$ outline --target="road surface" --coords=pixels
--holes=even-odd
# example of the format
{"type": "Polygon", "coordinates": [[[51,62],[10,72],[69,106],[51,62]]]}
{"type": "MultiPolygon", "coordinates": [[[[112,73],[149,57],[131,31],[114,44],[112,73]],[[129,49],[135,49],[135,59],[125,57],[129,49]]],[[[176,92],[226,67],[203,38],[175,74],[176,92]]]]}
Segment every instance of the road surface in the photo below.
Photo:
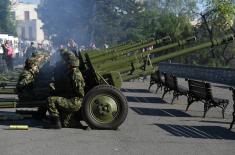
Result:
{"type": "MultiPolygon", "coordinates": [[[[223,154],[230,155],[235,155],[235,129],[229,132],[228,128],[232,118],[232,93],[228,90],[217,87],[213,87],[213,95],[230,99],[230,104],[226,112],[226,118],[222,120],[221,109],[217,108],[211,109],[208,113],[205,119],[201,117],[203,113],[203,104],[199,102],[192,105],[187,113],[185,110],[187,101],[185,97],[180,97],[173,105],[166,103],[171,101],[172,94],[167,94],[164,100],[161,99],[162,91],[157,94],[154,94],[155,87],[151,88],[151,92],[147,92],[148,82],[135,81],[137,82],[125,82],[122,89],[123,93],[127,96],[129,107],[129,112],[126,121],[121,125],[119,130],[115,131],[90,130],[74,129],[48,130],[42,129],[41,123],[29,119],[22,122],[14,122],[29,125],[30,129],[26,131],[21,131],[7,130],[9,122],[0,121],[0,155],[60,155],[149,155],[219,155],[223,154]]],[[[6,109],[0,109],[0,114],[11,113],[12,110],[6,109]]],[[[183,80],[179,83],[186,84],[183,80]]]]}

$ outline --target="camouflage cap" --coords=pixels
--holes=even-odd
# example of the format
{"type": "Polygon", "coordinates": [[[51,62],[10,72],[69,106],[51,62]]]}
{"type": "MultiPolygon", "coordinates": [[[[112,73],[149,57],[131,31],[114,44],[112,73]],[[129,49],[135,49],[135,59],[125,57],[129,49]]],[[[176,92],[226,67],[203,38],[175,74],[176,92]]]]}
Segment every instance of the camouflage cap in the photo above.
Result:
{"type": "Polygon", "coordinates": [[[30,58],[29,58],[27,59],[26,59],[25,63],[25,67],[31,67],[37,65],[36,61],[34,59],[30,58]]]}

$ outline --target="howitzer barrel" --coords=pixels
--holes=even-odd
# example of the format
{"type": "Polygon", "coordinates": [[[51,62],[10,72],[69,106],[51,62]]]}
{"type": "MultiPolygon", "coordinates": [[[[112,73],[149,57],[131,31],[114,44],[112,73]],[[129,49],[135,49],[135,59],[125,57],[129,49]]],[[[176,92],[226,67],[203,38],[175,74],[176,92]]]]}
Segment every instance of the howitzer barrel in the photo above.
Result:
{"type": "Polygon", "coordinates": [[[127,48],[131,45],[133,46],[134,43],[131,41],[129,42],[127,42],[116,45],[107,49],[96,50],[88,51],[89,55],[91,58],[98,57],[104,54],[105,53],[111,52],[111,51],[123,49],[127,48]]]}
{"type": "Polygon", "coordinates": [[[16,92],[14,88],[0,88],[0,94],[16,94],[16,92]]]}
{"type": "Polygon", "coordinates": [[[151,42],[155,39],[152,38],[147,40],[141,41],[140,41],[136,43],[131,42],[131,43],[124,44],[124,46],[121,46],[117,48],[110,49],[100,50],[99,52],[93,53],[87,52],[88,56],[89,54],[90,59],[99,58],[114,52],[116,51],[120,51],[125,50],[138,46],[146,43],[151,42]]]}
{"type": "Polygon", "coordinates": [[[108,48],[108,50],[112,50],[118,48],[125,46],[128,44],[133,43],[131,41],[129,42],[122,43],[120,44],[114,45],[108,48]]]}
{"type": "Polygon", "coordinates": [[[185,40],[182,40],[172,44],[160,47],[153,50],[145,51],[147,52],[137,54],[133,56],[127,57],[126,59],[113,62],[114,63],[97,64],[98,65],[94,64],[94,65],[97,70],[104,71],[109,71],[114,70],[120,68],[121,68],[127,64],[133,63],[138,61],[138,60],[151,54],[157,53],[168,50],[169,49],[182,46],[191,43],[193,41],[197,40],[196,39],[195,37],[191,37],[185,40]]]}
{"type": "Polygon", "coordinates": [[[9,87],[15,87],[16,86],[16,82],[0,82],[0,88],[1,88],[4,87],[2,88],[9,87]]]}
{"type": "MultiPolygon", "coordinates": [[[[178,57],[180,56],[189,54],[197,51],[203,49],[207,48],[221,45],[225,44],[230,43],[234,40],[234,35],[228,35],[221,39],[215,39],[211,41],[203,43],[200,44],[193,47],[188,48],[178,51],[161,56],[160,56],[156,58],[151,59],[151,63],[154,64],[156,64],[163,61],[178,57]]],[[[118,71],[121,73],[124,73],[133,70],[133,68],[132,66],[128,66],[115,70],[118,71]]],[[[142,67],[144,65],[140,63],[136,63],[138,64],[135,64],[135,68],[137,69],[142,67]]]]}
{"type": "Polygon", "coordinates": [[[111,60],[115,58],[118,58],[120,56],[125,55],[130,52],[137,51],[139,51],[145,48],[160,44],[164,43],[165,42],[170,42],[171,40],[172,39],[168,36],[157,40],[153,40],[149,42],[150,41],[139,43],[135,44],[137,45],[132,46],[129,48],[121,50],[116,50],[112,52],[105,54],[101,57],[92,58],[92,60],[91,60],[93,64],[99,63],[99,62],[103,63],[104,61],[111,60]]]}
{"type": "Polygon", "coordinates": [[[0,109],[7,108],[33,108],[37,107],[44,106],[46,105],[46,101],[28,101],[20,102],[17,100],[11,99],[13,100],[9,99],[4,100],[6,101],[2,100],[2,102],[0,99],[0,109]]]}
{"type": "Polygon", "coordinates": [[[189,54],[199,50],[211,47],[222,45],[227,43],[231,43],[234,39],[234,35],[229,35],[221,39],[215,39],[211,41],[204,43],[198,45],[190,48],[184,49],[183,50],[168,54],[161,56],[157,58],[152,59],[151,62],[154,64],[173,58],[180,56],[189,54]]]}

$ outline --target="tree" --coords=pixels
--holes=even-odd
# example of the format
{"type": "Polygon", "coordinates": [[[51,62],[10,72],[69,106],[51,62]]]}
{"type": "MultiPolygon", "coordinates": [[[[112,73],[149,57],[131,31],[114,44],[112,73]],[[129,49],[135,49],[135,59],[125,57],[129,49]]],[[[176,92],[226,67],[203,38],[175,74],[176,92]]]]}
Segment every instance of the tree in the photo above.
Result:
{"type": "Polygon", "coordinates": [[[39,7],[38,12],[39,10],[40,17],[44,23],[44,30],[48,37],[53,40],[56,45],[61,44],[66,42],[71,38],[76,40],[83,44],[83,43],[87,42],[86,31],[87,33],[88,25],[90,18],[93,14],[93,5],[94,1],[92,0],[81,0],[78,2],[74,0],[70,0],[69,2],[66,0],[44,0],[42,4],[39,7]]]}
{"type": "MultiPolygon", "coordinates": [[[[235,6],[233,1],[231,0],[208,0],[205,4],[205,10],[201,13],[199,13],[200,17],[200,24],[198,29],[197,30],[197,36],[198,36],[200,40],[208,40],[208,37],[211,41],[215,38],[223,36],[228,33],[235,32],[232,26],[235,12],[235,6]]],[[[235,58],[235,53],[233,45],[226,45],[216,48],[212,48],[209,52],[205,50],[203,50],[200,54],[196,54],[192,57],[195,59],[191,61],[195,64],[205,65],[206,64],[212,66],[229,66],[230,62],[235,58]]]]}
{"type": "Polygon", "coordinates": [[[98,41],[101,44],[105,42],[112,43],[122,42],[130,40],[136,41],[142,39],[146,38],[140,33],[142,32],[144,28],[143,23],[144,25],[144,10],[145,4],[137,3],[133,0],[114,0],[110,3],[109,0],[99,0],[97,6],[96,12],[96,16],[94,22],[95,24],[99,24],[93,27],[93,31],[95,32],[93,37],[96,42],[98,41]],[[99,40],[100,36],[101,37],[103,38],[99,40]]]}
{"type": "Polygon", "coordinates": [[[155,0],[153,5],[151,1],[143,3],[138,2],[135,0],[81,0],[77,1],[73,0],[68,1],[64,0],[44,0],[44,2],[39,9],[39,12],[44,23],[44,28],[48,36],[57,44],[63,43],[70,38],[77,40],[81,44],[87,45],[91,42],[95,42],[98,46],[102,46],[104,43],[113,44],[132,40],[135,41],[148,38],[156,34],[158,38],[167,35],[171,35],[176,39],[190,35],[192,31],[192,27],[189,20],[193,17],[191,13],[195,6],[194,0],[190,2],[184,0],[181,4],[181,1],[175,1],[171,0],[170,2],[162,0],[155,0]],[[163,5],[165,1],[168,5],[163,5]]]}
{"type": "Polygon", "coordinates": [[[6,33],[14,35],[16,35],[16,31],[14,22],[11,15],[10,8],[11,4],[10,6],[10,1],[8,0],[1,0],[0,3],[0,33],[6,33]]]}
{"type": "Polygon", "coordinates": [[[74,0],[69,1],[63,0],[54,0],[56,1],[45,0],[40,7],[39,10],[40,15],[45,25],[44,26],[47,35],[54,37],[53,40],[56,44],[64,42],[70,38],[72,38],[76,40],[82,44],[88,44],[91,42],[95,42],[101,45],[105,42],[114,43],[122,41],[128,38],[127,31],[132,31],[128,28],[132,28],[137,20],[135,16],[139,13],[138,10],[140,11],[139,5],[132,0],[80,0],[79,2],[74,0]],[[129,17],[133,17],[133,20],[128,22],[129,17]]]}
{"type": "Polygon", "coordinates": [[[155,32],[157,36],[161,36],[160,37],[164,36],[169,35],[176,40],[184,38],[193,34],[193,27],[191,23],[191,22],[194,18],[194,12],[197,8],[197,0],[190,0],[192,1],[184,0],[149,0],[149,4],[148,2],[149,7],[147,11],[148,11],[150,15],[153,14],[152,19],[149,24],[150,25],[145,25],[148,27],[152,27],[151,32],[147,33],[151,33],[155,32]]]}

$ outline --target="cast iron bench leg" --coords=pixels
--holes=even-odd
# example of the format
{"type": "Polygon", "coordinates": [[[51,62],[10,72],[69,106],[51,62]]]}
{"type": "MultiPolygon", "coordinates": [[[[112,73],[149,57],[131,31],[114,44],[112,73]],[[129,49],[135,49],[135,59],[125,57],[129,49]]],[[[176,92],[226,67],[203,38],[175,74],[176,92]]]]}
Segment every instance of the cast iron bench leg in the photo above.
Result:
{"type": "Polygon", "coordinates": [[[204,104],[204,111],[203,118],[205,118],[207,113],[209,110],[209,109],[213,107],[213,105],[210,105],[212,104],[208,101],[207,100],[204,104]]]}
{"type": "Polygon", "coordinates": [[[233,126],[233,125],[235,122],[235,102],[233,106],[234,110],[233,115],[233,119],[230,125],[230,128],[229,129],[231,130],[233,126]]]}
{"type": "Polygon", "coordinates": [[[154,82],[150,81],[150,84],[148,90],[150,90],[150,89],[154,84],[154,82]]]}
{"type": "Polygon", "coordinates": [[[164,92],[162,96],[162,99],[164,99],[164,97],[166,94],[166,93],[170,91],[166,86],[164,89],[164,92]]]}
{"type": "Polygon", "coordinates": [[[225,111],[229,103],[227,102],[226,102],[222,104],[222,116],[224,120],[225,117],[225,111]]]}
{"type": "Polygon", "coordinates": [[[190,106],[194,101],[191,96],[188,96],[188,100],[187,98],[188,103],[186,109],[187,112],[190,106]]]}
{"type": "Polygon", "coordinates": [[[178,92],[174,91],[173,93],[173,97],[171,103],[172,105],[174,101],[177,97],[178,98],[179,95],[178,92]]]}
{"type": "Polygon", "coordinates": [[[155,92],[156,94],[161,87],[161,91],[162,89],[162,85],[161,84],[157,84],[157,88],[155,92]]]}

